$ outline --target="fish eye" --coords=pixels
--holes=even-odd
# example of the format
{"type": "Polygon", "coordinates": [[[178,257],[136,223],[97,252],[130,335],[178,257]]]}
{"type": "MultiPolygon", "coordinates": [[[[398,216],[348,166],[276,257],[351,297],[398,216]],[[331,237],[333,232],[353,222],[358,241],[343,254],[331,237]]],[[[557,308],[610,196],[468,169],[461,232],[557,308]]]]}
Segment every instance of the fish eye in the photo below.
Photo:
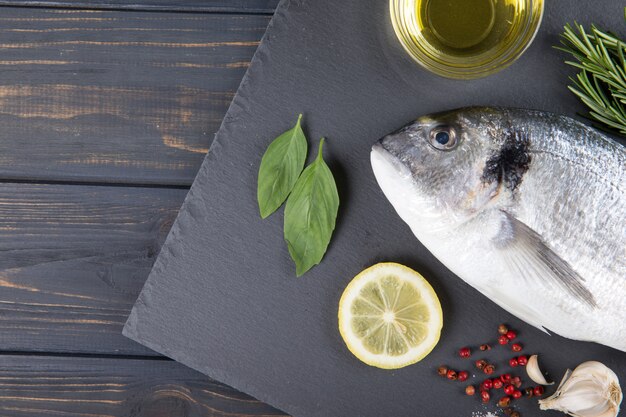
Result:
{"type": "Polygon", "coordinates": [[[457,138],[456,131],[452,127],[448,126],[439,126],[432,129],[430,133],[430,144],[435,148],[439,150],[450,150],[457,146],[457,138]]]}

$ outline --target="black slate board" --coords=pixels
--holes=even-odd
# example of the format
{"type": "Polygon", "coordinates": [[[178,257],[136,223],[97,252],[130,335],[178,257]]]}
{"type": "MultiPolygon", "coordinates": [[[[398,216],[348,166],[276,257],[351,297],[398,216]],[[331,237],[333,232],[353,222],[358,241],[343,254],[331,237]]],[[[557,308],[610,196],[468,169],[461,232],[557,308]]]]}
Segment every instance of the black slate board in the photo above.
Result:
{"type": "MultiPolygon", "coordinates": [[[[543,25],[533,45],[515,65],[494,76],[471,82],[447,80],[425,72],[407,58],[392,33],[386,0],[282,1],[176,221],[124,331],[128,337],[296,416],[469,416],[485,409],[476,399],[462,395],[463,385],[438,378],[434,369],[443,362],[471,371],[471,363],[454,357],[459,346],[495,340],[497,323],[508,322],[518,330],[527,353],[540,352],[553,378],[560,378],[565,369],[588,359],[602,360],[626,380],[626,354],[598,345],[547,336],[515,319],[450,273],[417,242],[406,225],[399,219],[378,188],[369,165],[370,146],[376,139],[421,114],[468,105],[497,105],[536,108],[570,115],[582,108],[565,86],[570,71],[562,62],[565,55],[551,48],[567,21],[595,22],[620,31],[623,27],[623,3],[608,0],[589,2],[574,0],[547,1],[543,25]],[[431,281],[444,306],[445,323],[441,341],[433,353],[420,363],[394,372],[364,366],[347,351],[337,331],[337,304],[344,287],[359,270],[381,260],[402,262],[422,272],[431,281]],[[262,222],[256,206],[256,176],[261,156],[271,139],[290,126],[299,112],[305,113],[305,130],[311,139],[327,136],[326,158],[338,179],[341,202],[338,227],[323,263],[298,280],[282,237],[282,211],[262,222]]],[[[539,414],[533,400],[518,401],[525,416],[539,414]]],[[[500,369],[511,352],[503,348],[493,351],[500,369]]],[[[482,381],[480,374],[470,382],[482,381]]]]}

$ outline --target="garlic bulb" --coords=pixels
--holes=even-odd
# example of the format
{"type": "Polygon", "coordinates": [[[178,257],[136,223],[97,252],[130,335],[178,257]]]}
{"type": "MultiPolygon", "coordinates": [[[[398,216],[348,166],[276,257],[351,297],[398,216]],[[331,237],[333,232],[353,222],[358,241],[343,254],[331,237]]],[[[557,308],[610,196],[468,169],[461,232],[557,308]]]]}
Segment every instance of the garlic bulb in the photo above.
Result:
{"type": "Polygon", "coordinates": [[[590,361],[577,366],[574,371],[568,370],[556,391],[551,397],[538,401],[542,410],[552,409],[564,412],[575,417],[616,417],[619,411],[619,407],[622,400],[622,393],[617,375],[610,369],[600,362],[590,361]]]}

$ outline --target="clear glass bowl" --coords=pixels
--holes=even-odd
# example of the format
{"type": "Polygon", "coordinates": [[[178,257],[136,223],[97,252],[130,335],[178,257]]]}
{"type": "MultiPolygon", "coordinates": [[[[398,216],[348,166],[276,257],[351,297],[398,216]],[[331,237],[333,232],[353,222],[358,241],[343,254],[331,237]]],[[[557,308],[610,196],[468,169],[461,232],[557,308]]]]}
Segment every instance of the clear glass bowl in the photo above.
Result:
{"type": "MultiPolygon", "coordinates": [[[[454,19],[454,13],[446,14],[441,12],[442,7],[449,7],[455,3],[461,6],[459,10],[451,9],[452,12],[458,11],[460,20],[467,20],[468,12],[477,12],[477,9],[461,10],[469,7],[469,3],[458,3],[465,0],[390,0],[390,8],[391,18],[396,35],[407,53],[420,65],[438,75],[450,78],[463,79],[471,79],[483,77],[494,73],[512,64],[529,46],[537,33],[542,19],[544,7],[543,0],[474,0],[480,7],[488,7],[489,16],[479,15],[481,21],[477,24],[487,24],[484,34],[480,34],[476,44],[460,47],[450,46],[437,32],[434,19],[454,19]]],[[[456,37],[463,41],[463,23],[467,29],[469,37],[474,27],[466,25],[472,22],[460,21],[456,37]]]]}

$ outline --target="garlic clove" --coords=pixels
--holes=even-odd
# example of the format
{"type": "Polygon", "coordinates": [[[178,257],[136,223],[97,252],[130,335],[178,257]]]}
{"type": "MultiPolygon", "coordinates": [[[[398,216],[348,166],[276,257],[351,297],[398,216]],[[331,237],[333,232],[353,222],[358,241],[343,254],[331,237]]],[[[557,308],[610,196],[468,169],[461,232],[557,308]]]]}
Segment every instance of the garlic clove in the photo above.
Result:
{"type": "Polygon", "coordinates": [[[610,407],[606,407],[604,411],[594,415],[597,417],[614,417],[618,414],[616,413],[620,410],[616,410],[610,407]]]}
{"type": "Polygon", "coordinates": [[[600,362],[590,361],[580,365],[573,371],[568,370],[553,396],[538,401],[541,410],[553,409],[564,412],[575,417],[616,417],[623,397],[617,375],[610,369],[600,362]]]}
{"type": "Polygon", "coordinates": [[[604,412],[596,415],[596,417],[614,417],[618,415],[619,409],[615,410],[616,409],[607,408],[604,412]]]}
{"type": "Polygon", "coordinates": [[[526,368],[527,373],[531,380],[538,384],[543,385],[553,385],[555,382],[547,382],[544,376],[539,367],[538,360],[538,355],[532,355],[529,359],[527,363],[526,368]]]}

